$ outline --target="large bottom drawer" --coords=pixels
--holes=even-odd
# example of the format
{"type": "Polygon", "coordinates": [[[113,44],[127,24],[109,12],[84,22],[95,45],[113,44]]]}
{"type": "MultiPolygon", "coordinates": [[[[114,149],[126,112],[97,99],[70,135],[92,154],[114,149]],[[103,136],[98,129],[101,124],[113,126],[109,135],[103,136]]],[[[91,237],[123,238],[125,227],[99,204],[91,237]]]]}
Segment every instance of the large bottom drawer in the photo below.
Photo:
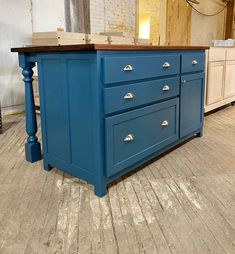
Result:
{"type": "Polygon", "coordinates": [[[178,139],[179,117],[179,99],[175,98],[165,102],[160,103],[115,116],[106,118],[106,174],[108,177],[113,175],[130,166],[144,158],[172,143],[178,139]]]}

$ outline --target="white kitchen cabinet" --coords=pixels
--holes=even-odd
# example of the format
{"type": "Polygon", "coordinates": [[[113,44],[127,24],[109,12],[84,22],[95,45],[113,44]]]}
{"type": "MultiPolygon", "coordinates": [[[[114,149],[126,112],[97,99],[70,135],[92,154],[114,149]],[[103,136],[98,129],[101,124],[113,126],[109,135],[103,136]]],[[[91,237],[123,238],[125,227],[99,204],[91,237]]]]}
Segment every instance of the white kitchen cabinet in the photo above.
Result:
{"type": "Polygon", "coordinates": [[[235,101],[235,48],[211,48],[208,53],[207,72],[206,94],[205,107],[205,112],[208,112],[214,109],[218,108],[227,104],[235,101]]]}
{"type": "Polygon", "coordinates": [[[235,61],[227,61],[226,64],[225,80],[224,93],[224,98],[226,99],[231,97],[235,97],[235,61]]]}
{"type": "Polygon", "coordinates": [[[224,69],[225,67],[224,62],[211,62],[208,67],[208,75],[207,90],[206,103],[209,105],[213,104],[222,100],[223,100],[224,80],[224,69]]]}

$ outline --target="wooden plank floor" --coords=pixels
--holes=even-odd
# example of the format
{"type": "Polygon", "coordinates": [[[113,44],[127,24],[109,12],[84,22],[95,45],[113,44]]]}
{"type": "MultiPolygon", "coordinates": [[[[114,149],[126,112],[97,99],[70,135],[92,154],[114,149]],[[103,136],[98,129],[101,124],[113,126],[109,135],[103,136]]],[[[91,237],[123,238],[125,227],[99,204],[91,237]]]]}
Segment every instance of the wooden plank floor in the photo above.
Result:
{"type": "Polygon", "coordinates": [[[105,197],[100,199],[93,195],[92,187],[85,182],[64,173],[58,169],[54,169],[48,173],[42,169],[42,162],[31,164],[24,161],[24,144],[25,140],[24,123],[24,115],[18,115],[4,117],[4,134],[0,136],[0,253],[4,254],[11,253],[15,254],[54,253],[105,253],[110,254],[151,253],[172,254],[196,253],[200,254],[213,253],[235,253],[235,107],[229,107],[205,117],[205,130],[203,138],[195,138],[120,181],[109,188],[109,194],[105,197]]]}

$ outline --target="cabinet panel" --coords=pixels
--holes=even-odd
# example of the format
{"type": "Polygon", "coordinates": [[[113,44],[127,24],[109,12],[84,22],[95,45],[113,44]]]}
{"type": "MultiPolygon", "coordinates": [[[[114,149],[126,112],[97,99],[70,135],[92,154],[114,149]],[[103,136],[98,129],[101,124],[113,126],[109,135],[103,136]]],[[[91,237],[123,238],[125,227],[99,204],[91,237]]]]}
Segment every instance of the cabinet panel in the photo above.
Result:
{"type": "Polygon", "coordinates": [[[213,62],[216,61],[225,61],[226,57],[226,49],[224,48],[215,48],[211,47],[209,51],[208,58],[208,59],[211,63],[212,60],[213,62]]]}
{"type": "Polygon", "coordinates": [[[184,137],[201,128],[202,128],[203,121],[204,89],[204,73],[197,74],[187,75],[181,77],[181,91],[180,114],[180,138],[184,137]]]}
{"type": "Polygon", "coordinates": [[[94,171],[94,154],[93,149],[94,145],[93,125],[92,99],[94,101],[92,78],[90,74],[92,71],[91,59],[79,57],[72,59],[70,56],[60,55],[53,56],[54,59],[47,59],[51,56],[46,54],[41,57],[42,59],[39,66],[41,80],[40,87],[41,110],[44,145],[44,158],[49,158],[56,163],[60,163],[63,168],[65,164],[68,172],[75,175],[78,171],[83,175],[92,175],[94,171]]]}
{"type": "Polygon", "coordinates": [[[224,93],[224,98],[228,98],[234,96],[235,96],[235,61],[227,61],[226,64],[225,80],[224,93]]]}
{"type": "Polygon", "coordinates": [[[227,48],[226,53],[226,59],[227,61],[234,60],[235,60],[235,48],[227,48]]]}
{"type": "Polygon", "coordinates": [[[223,100],[224,79],[224,62],[211,62],[210,64],[209,62],[208,72],[207,91],[207,96],[206,101],[207,105],[209,105],[220,101],[223,100]]]}

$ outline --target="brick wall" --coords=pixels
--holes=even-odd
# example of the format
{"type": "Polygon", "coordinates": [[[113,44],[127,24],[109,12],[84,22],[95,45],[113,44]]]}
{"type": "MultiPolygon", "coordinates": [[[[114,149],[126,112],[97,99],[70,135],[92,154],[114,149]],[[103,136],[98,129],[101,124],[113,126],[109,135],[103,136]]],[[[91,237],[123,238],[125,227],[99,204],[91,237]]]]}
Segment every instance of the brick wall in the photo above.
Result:
{"type": "Polygon", "coordinates": [[[160,8],[161,10],[160,3],[162,1],[156,0],[139,0],[139,11],[142,12],[146,12],[150,14],[150,40],[155,44],[159,43],[158,42],[160,31],[160,8]]]}
{"type": "Polygon", "coordinates": [[[109,32],[113,31],[118,32],[123,32],[125,36],[135,36],[135,0],[90,0],[90,9],[91,29],[91,33],[109,32]]]}

